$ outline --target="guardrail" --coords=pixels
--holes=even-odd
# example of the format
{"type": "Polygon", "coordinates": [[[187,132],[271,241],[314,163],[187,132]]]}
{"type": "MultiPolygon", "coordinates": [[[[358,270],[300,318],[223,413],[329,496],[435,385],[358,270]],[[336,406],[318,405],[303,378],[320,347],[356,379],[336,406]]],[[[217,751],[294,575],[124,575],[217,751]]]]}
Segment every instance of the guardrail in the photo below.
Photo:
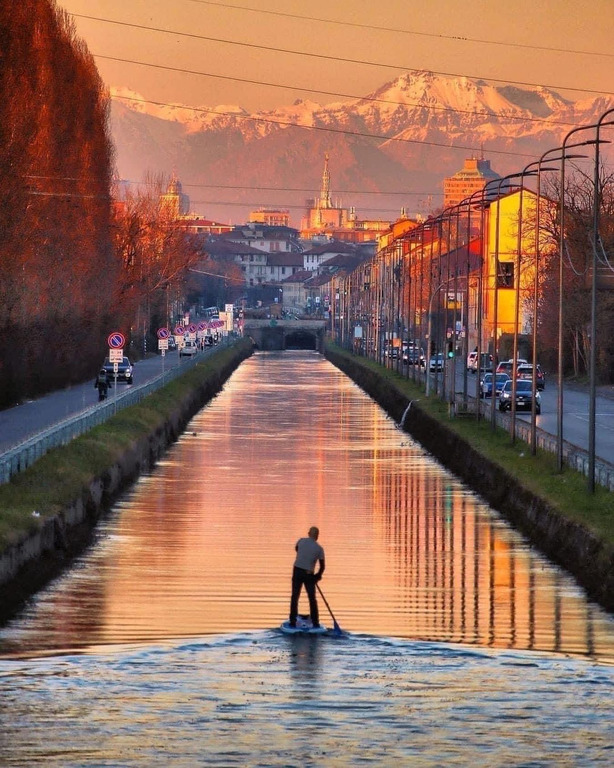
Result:
{"type": "MultiPolygon", "coordinates": [[[[563,460],[566,465],[588,477],[589,467],[589,456],[587,451],[563,439],[563,460]]],[[[595,464],[595,482],[614,492],[614,465],[596,457],[595,464]]],[[[537,447],[549,453],[556,454],[558,450],[557,437],[537,427],[535,434],[537,447]]],[[[531,440],[531,424],[517,417],[515,430],[518,438],[530,446],[531,440]]],[[[512,414],[495,409],[495,424],[510,433],[512,414]]],[[[480,399],[479,404],[481,417],[486,421],[491,419],[491,403],[489,399],[480,399]]],[[[476,398],[468,395],[467,400],[468,411],[475,415],[476,405],[476,398]]],[[[462,392],[457,394],[462,396],[462,392]]]]}
{"type": "MultiPolygon", "coordinates": [[[[563,462],[572,469],[588,477],[589,469],[589,456],[587,451],[569,442],[563,440],[563,462]]],[[[596,457],[595,462],[595,482],[614,492],[614,465],[596,457]]],[[[558,450],[557,436],[536,427],[536,443],[538,447],[547,452],[556,454],[558,450]]],[[[518,438],[529,446],[531,442],[531,427],[528,422],[517,418],[515,431],[518,438]]],[[[495,424],[510,433],[512,414],[495,409],[495,424]]],[[[425,386],[426,380],[426,374],[424,370],[418,368],[412,371],[406,371],[406,378],[413,379],[421,386],[425,386]]],[[[491,399],[479,399],[480,416],[486,421],[491,419],[491,399]]],[[[476,411],[476,398],[468,393],[467,398],[467,407],[464,413],[472,414],[475,419],[476,411]]],[[[455,414],[460,415],[459,398],[463,397],[463,391],[455,391],[455,414]]],[[[442,396],[442,375],[432,377],[437,386],[437,395],[442,396]]],[[[403,369],[395,365],[396,359],[391,366],[399,372],[403,369]]],[[[435,395],[435,385],[431,390],[435,395]]]]}
{"type": "Polygon", "coordinates": [[[68,444],[72,440],[104,422],[119,410],[138,403],[148,396],[202,361],[230,342],[221,342],[218,346],[209,348],[186,360],[182,360],[180,365],[163,372],[145,384],[133,386],[128,390],[93,406],[46,429],[8,450],[0,454],[0,484],[6,483],[15,475],[31,466],[51,449],[68,444]]]}

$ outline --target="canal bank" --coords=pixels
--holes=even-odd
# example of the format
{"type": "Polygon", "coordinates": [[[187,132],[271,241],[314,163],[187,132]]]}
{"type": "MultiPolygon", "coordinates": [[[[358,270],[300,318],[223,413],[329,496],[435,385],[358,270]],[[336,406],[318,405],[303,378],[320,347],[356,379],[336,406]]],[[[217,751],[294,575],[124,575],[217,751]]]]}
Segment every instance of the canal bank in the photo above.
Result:
{"type": "Polygon", "coordinates": [[[460,433],[455,422],[443,415],[433,415],[423,392],[419,392],[413,383],[367,359],[329,345],[325,356],[374,399],[401,428],[422,444],[429,452],[497,510],[530,540],[535,547],[574,576],[590,597],[608,610],[614,612],[614,547],[611,537],[598,525],[598,512],[593,513],[590,507],[612,503],[612,494],[604,489],[598,489],[595,497],[585,496],[578,505],[577,514],[571,514],[556,502],[557,495],[568,493],[585,479],[568,470],[561,476],[553,472],[550,457],[542,457],[541,463],[546,469],[540,469],[535,461],[533,469],[528,464],[529,447],[523,444],[501,450],[501,461],[488,458],[488,451],[477,447],[470,437],[460,433]],[[516,473],[506,464],[506,455],[515,462],[518,457],[527,464],[528,472],[524,475],[516,473]],[[530,477],[532,469],[537,478],[530,477]]]}
{"type": "Polygon", "coordinates": [[[97,522],[138,477],[149,471],[184,430],[190,419],[221,390],[224,384],[240,363],[253,353],[253,345],[247,339],[232,346],[223,348],[181,377],[136,405],[118,413],[106,422],[62,448],[54,449],[31,467],[0,488],[0,623],[7,622],[32,595],[60,573],[90,542],[97,522]]]}

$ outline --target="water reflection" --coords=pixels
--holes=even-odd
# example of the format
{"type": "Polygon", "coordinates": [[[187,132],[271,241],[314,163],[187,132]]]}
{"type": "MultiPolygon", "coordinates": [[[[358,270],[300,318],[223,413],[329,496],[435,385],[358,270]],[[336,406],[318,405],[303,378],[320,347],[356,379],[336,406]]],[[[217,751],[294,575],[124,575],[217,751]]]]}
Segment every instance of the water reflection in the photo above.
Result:
{"type": "MultiPolygon", "coordinates": [[[[614,661],[614,621],[587,600],[571,579],[539,556],[487,506],[404,434],[350,381],[315,352],[258,353],[239,368],[220,395],[194,418],[183,436],[151,475],[142,479],[102,527],[98,543],[80,565],[43,594],[23,616],[0,634],[0,649],[4,654],[179,638],[275,627],[287,616],[294,542],[313,525],[319,525],[327,559],[327,573],[321,585],[341,627],[354,632],[427,640],[594,656],[614,661]]],[[[318,671],[317,649],[297,646],[292,668],[297,681],[318,671]]]]}

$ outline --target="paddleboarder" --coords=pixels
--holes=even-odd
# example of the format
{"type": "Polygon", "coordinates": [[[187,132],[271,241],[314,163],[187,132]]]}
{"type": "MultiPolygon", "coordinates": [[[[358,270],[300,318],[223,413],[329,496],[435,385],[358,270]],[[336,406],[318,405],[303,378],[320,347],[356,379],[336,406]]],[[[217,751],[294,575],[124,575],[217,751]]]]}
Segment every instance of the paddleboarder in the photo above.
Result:
{"type": "Polygon", "coordinates": [[[305,586],[309,601],[310,615],[313,628],[319,628],[319,613],[316,595],[316,585],[322,578],[325,568],[325,558],[324,549],[317,542],[319,535],[319,529],[313,526],[309,529],[307,537],[299,539],[295,546],[296,556],[292,576],[292,590],[290,607],[289,626],[295,628],[297,619],[299,599],[302,587],[305,586]],[[319,564],[319,570],[315,572],[316,564],[319,564]]]}

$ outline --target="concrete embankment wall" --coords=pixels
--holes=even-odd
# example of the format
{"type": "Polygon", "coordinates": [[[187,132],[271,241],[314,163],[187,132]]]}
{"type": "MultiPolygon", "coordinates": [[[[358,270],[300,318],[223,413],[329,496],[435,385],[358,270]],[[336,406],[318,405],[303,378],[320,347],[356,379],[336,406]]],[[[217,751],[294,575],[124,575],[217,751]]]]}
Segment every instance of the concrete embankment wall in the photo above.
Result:
{"type": "Polygon", "coordinates": [[[241,342],[225,358],[224,363],[213,369],[203,381],[176,403],[166,419],[151,434],[136,440],[122,454],[116,462],[82,489],[82,493],[56,515],[42,520],[39,528],[2,552],[0,556],[0,623],[6,622],[21,607],[26,600],[64,570],[77,555],[91,542],[96,523],[130,485],[142,474],[149,471],[164,454],[169,446],[180,436],[190,419],[221,390],[225,382],[242,361],[252,354],[253,346],[241,342]]]}
{"type": "Polygon", "coordinates": [[[402,428],[423,445],[429,452],[497,510],[530,540],[532,544],[549,558],[570,572],[593,599],[609,611],[614,611],[614,548],[577,523],[569,520],[543,499],[528,491],[502,467],[482,456],[465,440],[421,409],[419,403],[413,402],[391,382],[379,376],[377,372],[365,366],[359,357],[346,356],[328,348],[326,355],[329,360],[353,380],[369,395],[398,423],[403,419],[402,428]]]}

